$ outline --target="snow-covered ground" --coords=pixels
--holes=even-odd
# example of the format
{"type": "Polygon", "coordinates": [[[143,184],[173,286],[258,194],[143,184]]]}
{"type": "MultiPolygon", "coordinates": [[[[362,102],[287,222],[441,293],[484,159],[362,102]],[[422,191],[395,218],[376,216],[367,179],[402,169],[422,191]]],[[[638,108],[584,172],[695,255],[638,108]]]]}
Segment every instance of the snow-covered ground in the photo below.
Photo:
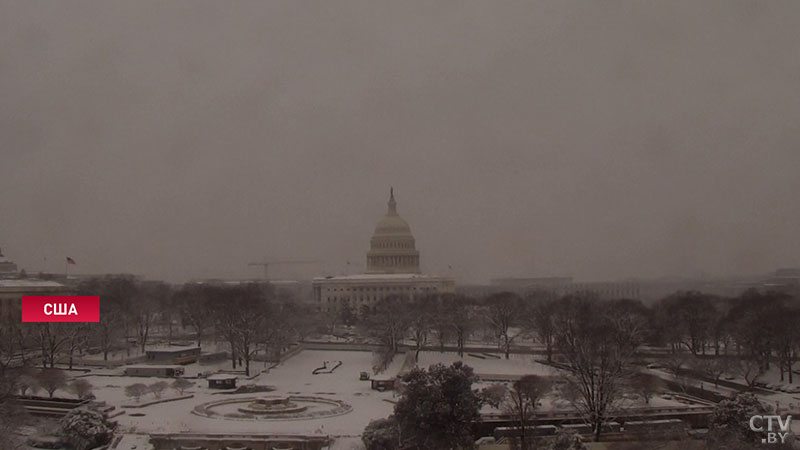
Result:
{"type": "MultiPolygon", "coordinates": [[[[232,432],[321,433],[337,436],[359,436],[370,420],[388,416],[393,411],[394,392],[378,392],[371,389],[369,381],[359,381],[360,372],[372,373],[373,357],[372,352],[304,350],[268,373],[262,373],[251,381],[240,379],[239,385],[248,384],[270,385],[277,389],[272,394],[315,395],[344,401],[354,407],[351,413],[342,416],[292,421],[239,421],[201,417],[190,413],[196,405],[225,398],[235,398],[207,388],[207,382],[203,379],[194,380],[195,386],[189,389],[194,398],[125,410],[127,413],[116,418],[123,429],[133,432],[232,432]],[[313,375],[311,371],[323,365],[325,361],[343,363],[334,373],[313,375]],[[131,414],[145,414],[139,418],[131,414]]],[[[123,368],[118,369],[95,370],[85,378],[95,386],[94,392],[98,399],[120,408],[134,402],[123,392],[126,386],[136,383],[148,384],[166,379],[121,376],[123,368]]],[[[551,367],[535,362],[533,355],[515,355],[508,360],[488,357],[483,359],[465,355],[463,361],[479,374],[520,375],[528,374],[549,375],[554,373],[551,367]]],[[[424,367],[440,362],[448,365],[460,359],[456,353],[421,352],[419,366],[424,367]]],[[[223,360],[210,365],[191,364],[185,367],[187,377],[198,373],[230,369],[230,361],[223,360]]],[[[400,372],[406,355],[398,355],[383,374],[394,376],[400,372]]],[[[263,370],[266,364],[256,361],[251,367],[254,372],[263,370]]],[[[164,398],[176,396],[174,391],[164,392],[164,398]]],[[[141,401],[149,401],[154,398],[148,394],[141,401]]],[[[254,394],[241,394],[246,398],[254,394]]]]}
{"type": "MultiPolygon", "coordinates": [[[[777,411],[781,415],[791,415],[794,417],[800,417],[800,394],[796,394],[776,391],[765,395],[764,391],[758,391],[757,396],[762,403],[773,411],[777,411]]],[[[740,391],[722,386],[714,387],[713,383],[706,382],[692,378],[686,377],[682,377],[681,382],[697,387],[716,392],[727,397],[731,397],[740,391]]],[[[774,369],[758,379],[761,382],[778,382],[779,378],[778,371],[774,369]]],[[[648,371],[665,379],[673,379],[675,378],[664,369],[649,369],[648,371]]],[[[792,432],[796,434],[800,434],[800,420],[794,420],[791,422],[792,432]]],[[[739,376],[726,378],[743,385],[746,382],[739,376]]],[[[800,376],[795,383],[800,384],[800,376]]]]}
{"type": "MultiPolygon", "coordinates": [[[[254,384],[275,386],[276,390],[268,395],[281,394],[312,395],[345,401],[353,407],[352,412],[343,416],[292,421],[242,421],[206,418],[194,415],[190,411],[198,404],[229,398],[233,399],[237,395],[224,395],[207,388],[207,382],[203,379],[196,380],[196,386],[189,390],[194,394],[193,398],[127,410],[125,414],[115,418],[123,429],[132,432],[231,432],[322,433],[337,436],[358,436],[372,419],[388,416],[392,410],[393,392],[379,392],[371,390],[369,381],[359,381],[359,375],[362,371],[371,373],[373,358],[371,352],[347,351],[303,351],[268,373],[263,373],[251,381],[241,379],[239,385],[254,384]],[[322,366],[325,361],[342,361],[342,365],[331,374],[312,375],[314,368],[322,366]],[[133,417],[131,413],[145,415],[141,417],[133,417]]],[[[91,375],[85,378],[95,386],[94,392],[97,398],[117,407],[134,402],[123,394],[125,386],[135,383],[148,384],[165,379],[136,377],[91,375]]],[[[213,366],[194,364],[187,366],[187,374],[230,367],[230,362],[221,361],[213,366]]],[[[403,355],[398,355],[385,373],[392,376],[398,373],[404,359],[403,355]]],[[[263,370],[263,363],[255,363],[253,370],[263,370]]],[[[175,396],[173,392],[166,392],[163,397],[175,396]]],[[[254,394],[242,394],[241,397],[252,397],[254,394]]],[[[142,400],[152,400],[152,396],[148,395],[142,400]]]]}
{"type": "MultiPolygon", "coordinates": [[[[228,395],[208,389],[206,379],[192,380],[196,385],[188,390],[195,397],[138,408],[121,408],[134,401],[124,395],[124,387],[134,383],[151,383],[167,379],[145,377],[103,376],[97,373],[121,374],[122,369],[95,371],[85,378],[95,386],[94,392],[98,399],[126,410],[126,414],[116,417],[123,431],[137,433],[165,432],[234,433],[258,432],[323,434],[350,439],[355,444],[366,425],[373,419],[386,417],[392,412],[395,395],[392,391],[378,392],[370,389],[370,381],[359,381],[360,372],[372,373],[373,357],[372,352],[346,351],[304,350],[267,373],[262,373],[252,380],[239,379],[239,385],[253,384],[274,386],[276,390],[268,395],[308,395],[341,400],[352,406],[352,412],[340,416],[290,421],[242,421],[203,417],[192,414],[192,409],[199,404],[230,398],[255,396],[252,394],[228,395]],[[313,375],[312,371],[327,362],[342,361],[342,365],[330,374],[313,375]],[[130,414],[144,414],[139,417],[130,414]]],[[[509,360],[488,357],[484,359],[467,355],[462,360],[456,353],[428,351],[420,354],[419,366],[424,367],[440,362],[448,365],[459,360],[474,368],[477,374],[489,374],[519,376],[527,374],[546,376],[557,374],[554,368],[536,362],[533,356],[514,354],[509,360]]],[[[192,376],[196,373],[230,369],[230,362],[223,360],[211,365],[193,364],[185,367],[187,376],[192,376]]],[[[406,358],[403,354],[396,356],[384,374],[393,376],[399,373],[406,358]]],[[[674,406],[678,404],[674,400],[655,397],[649,406],[674,406]]],[[[542,409],[569,407],[547,397],[542,403],[542,409]]],[[[264,363],[256,362],[250,368],[255,372],[265,369],[264,363]]],[[[164,392],[164,398],[177,396],[173,391],[164,392]]],[[[154,398],[149,393],[142,401],[150,401],[154,398]]],[[[476,388],[490,384],[483,381],[476,388]]],[[[498,412],[488,409],[483,412],[498,412]]]]}

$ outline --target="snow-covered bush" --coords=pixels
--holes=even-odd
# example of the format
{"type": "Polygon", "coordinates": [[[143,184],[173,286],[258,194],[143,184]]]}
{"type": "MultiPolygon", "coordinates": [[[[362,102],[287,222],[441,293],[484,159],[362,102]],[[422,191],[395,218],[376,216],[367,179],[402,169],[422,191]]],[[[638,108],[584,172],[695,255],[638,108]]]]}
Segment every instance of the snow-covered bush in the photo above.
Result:
{"type": "Polygon", "coordinates": [[[185,391],[195,385],[190,381],[183,378],[176,378],[171,385],[171,388],[175,390],[179,395],[183,395],[185,391]]]}
{"type": "Polygon", "coordinates": [[[97,412],[81,408],[70,411],[60,422],[61,434],[62,439],[76,450],[84,450],[93,449],[99,446],[107,444],[112,439],[114,428],[114,424],[105,419],[103,415],[97,412]]]}
{"type": "Polygon", "coordinates": [[[169,386],[168,382],[162,381],[157,382],[153,383],[148,386],[149,392],[153,394],[156,399],[160,399],[163,393],[169,386]]]}
{"type": "Polygon", "coordinates": [[[148,386],[142,383],[136,383],[125,387],[124,391],[126,396],[134,398],[138,403],[141,397],[149,391],[148,386]]]}
{"type": "Polygon", "coordinates": [[[365,446],[366,450],[393,450],[398,448],[399,435],[398,434],[398,425],[394,417],[390,416],[389,418],[383,419],[377,419],[370,422],[365,429],[362,435],[362,440],[365,446]]]}
{"type": "Polygon", "coordinates": [[[70,386],[70,391],[74,393],[79,399],[85,399],[93,397],[92,392],[93,387],[91,383],[84,379],[80,378],[72,382],[70,386]]]}
{"type": "Polygon", "coordinates": [[[548,450],[588,450],[580,435],[571,430],[563,429],[562,427],[556,435],[554,440],[548,450]]]}

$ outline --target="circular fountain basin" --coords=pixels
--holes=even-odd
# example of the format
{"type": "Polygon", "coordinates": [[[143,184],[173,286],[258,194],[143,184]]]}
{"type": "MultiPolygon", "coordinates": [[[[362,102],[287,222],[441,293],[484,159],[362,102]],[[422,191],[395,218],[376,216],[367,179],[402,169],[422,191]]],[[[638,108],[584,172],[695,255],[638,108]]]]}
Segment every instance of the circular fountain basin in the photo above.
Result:
{"type": "Polygon", "coordinates": [[[205,417],[217,419],[255,421],[281,421],[315,419],[336,416],[346,414],[352,411],[352,407],[348,404],[339,400],[312,396],[292,395],[294,396],[255,397],[221,400],[198,405],[192,410],[193,414],[205,417]]]}
{"type": "Polygon", "coordinates": [[[276,415],[295,414],[305,411],[309,407],[304,405],[299,405],[291,400],[290,397],[271,397],[269,398],[261,398],[257,399],[245,406],[237,408],[239,412],[258,415],[276,415]]]}

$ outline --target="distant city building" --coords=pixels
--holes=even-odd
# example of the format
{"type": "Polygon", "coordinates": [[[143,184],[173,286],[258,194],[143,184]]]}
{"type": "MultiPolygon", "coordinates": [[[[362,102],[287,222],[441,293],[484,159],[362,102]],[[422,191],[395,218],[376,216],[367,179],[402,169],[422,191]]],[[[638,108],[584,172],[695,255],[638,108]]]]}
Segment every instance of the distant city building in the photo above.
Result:
{"type": "Polygon", "coordinates": [[[669,278],[637,281],[641,287],[643,302],[654,302],[679,292],[693,291],[715,296],[731,298],[739,296],[749,289],[760,289],[758,282],[758,277],[737,277],[705,278],[700,277],[696,278],[669,278]]]}
{"type": "Polygon", "coordinates": [[[711,277],[683,278],[640,279],[618,281],[578,282],[569,277],[536,277],[502,278],[494,279],[489,285],[468,285],[459,287],[459,293],[478,298],[502,291],[514,292],[524,297],[535,295],[553,299],[569,295],[584,295],[602,299],[637,299],[649,304],[679,292],[695,291],[710,295],[730,298],[739,296],[749,289],[756,289],[762,291],[779,291],[795,296],[800,296],[800,269],[781,269],[769,276],[711,277]]]}
{"type": "Polygon", "coordinates": [[[18,268],[16,264],[4,256],[1,248],[0,251],[0,279],[5,278],[16,278],[18,275],[18,268]]]}
{"type": "Polygon", "coordinates": [[[32,295],[38,296],[57,295],[74,295],[73,289],[59,282],[53,281],[34,279],[0,279],[0,319],[4,319],[9,318],[18,322],[21,320],[21,305],[23,296],[32,295]]]}
{"type": "Polygon", "coordinates": [[[500,278],[492,280],[490,286],[489,293],[495,293],[505,291],[512,292],[524,297],[531,295],[542,296],[546,298],[557,298],[563,296],[573,281],[571,277],[513,277],[509,278],[500,278]]]}
{"type": "Polygon", "coordinates": [[[402,296],[412,299],[442,293],[455,293],[455,281],[450,278],[417,274],[361,274],[356,275],[319,278],[315,278],[313,282],[317,309],[321,311],[331,311],[336,310],[346,305],[352,308],[357,312],[362,311],[364,307],[372,308],[375,303],[389,296],[402,296]]]}
{"type": "Polygon", "coordinates": [[[396,202],[392,190],[388,204],[388,212],[377,224],[370,242],[370,248],[366,255],[367,267],[365,274],[342,276],[317,277],[312,281],[313,295],[318,311],[334,311],[347,306],[358,312],[375,307],[375,303],[388,296],[401,296],[412,298],[444,293],[455,293],[455,282],[452,278],[421,274],[419,254],[415,246],[415,240],[407,222],[398,215],[396,202]]]}
{"type": "Polygon", "coordinates": [[[309,280],[275,280],[253,279],[217,279],[212,278],[208,279],[196,279],[189,282],[191,284],[202,284],[218,286],[232,286],[250,284],[260,284],[272,286],[279,298],[294,300],[300,302],[306,303],[311,302],[312,292],[311,284],[309,280]]]}
{"type": "Polygon", "coordinates": [[[641,299],[641,287],[639,283],[634,281],[609,281],[587,282],[576,282],[570,277],[523,277],[521,278],[503,278],[491,280],[492,292],[508,291],[523,296],[536,295],[548,298],[558,298],[569,295],[577,295],[594,297],[600,299],[641,299]]]}
{"type": "Polygon", "coordinates": [[[594,297],[600,299],[606,300],[613,299],[641,299],[641,287],[639,283],[634,281],[602,281],[600,282],[584,282],[572,283],[563,289],[562,295],[577,295],[594,297]]]}
{"type": "Polygon", "coordinates": [[[761,284],[763,290],[769,290],[782,292],[795,297],[800,297],[800,268],[786,268],[776,270],[774,274],[766,279],[761,284]]]}

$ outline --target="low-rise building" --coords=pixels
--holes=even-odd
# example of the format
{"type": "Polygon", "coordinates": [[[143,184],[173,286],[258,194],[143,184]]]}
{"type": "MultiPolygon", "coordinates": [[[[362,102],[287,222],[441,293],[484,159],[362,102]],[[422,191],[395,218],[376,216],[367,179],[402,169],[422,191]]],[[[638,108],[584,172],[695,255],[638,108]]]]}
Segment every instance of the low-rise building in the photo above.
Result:
{"type": "Polygon", "coordinates": [[[176,364],[184,365],[193,363],[197,361],[201,353],[201,348],[196,346],[166,346],[160,347],[150,348],[146,350],[146,360],[153,363],[176,364]]]}
{"type": "Polygon", "coordinates": [[[123,375],[135,377],[176,377],[184,374],[184,368],[179,366],[159,365],[134,365],[125,367],[123,375]]]}
{"type": "Polygon", "coordinates": [[[75,295],[72,289],[59,282],[46,280],[32,279],[0,279],[0,319],[9,319],[17,321],[21,321],[21,305],[23,296],[52,296],[75,295]]]}
{"type": "Polygon", "coordinates": [[[378,301],[390,296],[407,298],[412,300],[436,294],[455,293],[455,283],[452,278],[414,274],[362,274],[356,275],[320,278],[314,279],[314,292],[315,304],[318,311],[334,311],[346,306],[351,307],[356,312],[364,311],[366,307],[370,311],[378,301]]]}
{"type": "Polygon", "coordinates": [[[207,378],[208,383],[208,387],[212,389],[232,389],[236,388],[237,375],[231,374],[218,373],[211,375],[207,378]]]}

